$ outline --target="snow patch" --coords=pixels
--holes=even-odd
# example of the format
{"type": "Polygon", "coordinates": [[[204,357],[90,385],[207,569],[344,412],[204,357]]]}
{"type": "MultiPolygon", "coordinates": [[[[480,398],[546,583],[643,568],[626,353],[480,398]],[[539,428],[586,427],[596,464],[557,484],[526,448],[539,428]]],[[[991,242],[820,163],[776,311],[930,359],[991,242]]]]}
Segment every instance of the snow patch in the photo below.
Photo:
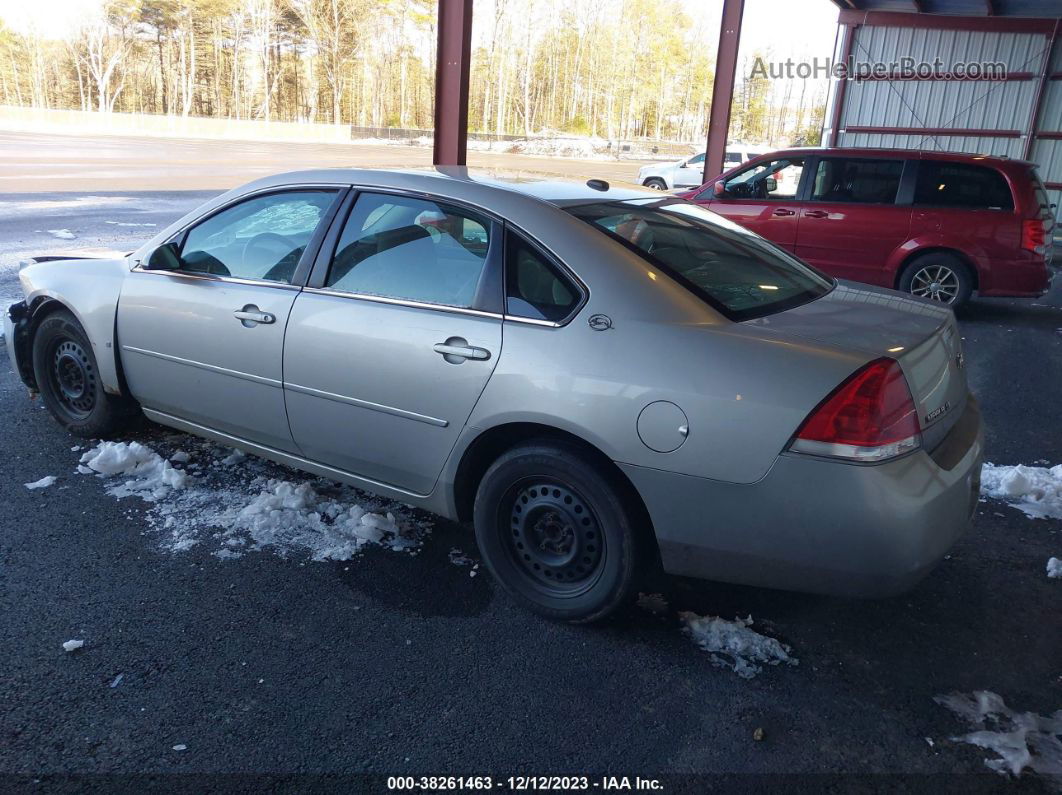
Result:
{"type": "Polygon", "coordinates": [[[78,650],[84,646],[84,640],[76,640],[72,639],[67,641],[62,644],[62,648],[69,653],[78,650]]]}
{"type": "Polygon", "coordinates": [[[987,463],[982,468],[981,493],[985,496],[1002,500],[1021,510],[1031,518],[1062,518],[1062,465],[1046,467],[1018,465],[1012,466],[999,466],[987,463]]]}
{"type": "Polygon", "coordinates": [[[934,697],[937,703],[946,707],[978,730],[952,738],[953,741],[968,743],[995,753],[998,758],[984,759],[987,767],[1003,775],[1019,776],[1026,767],[1062,785],[1062,709],[1049,716],[1043,716],[1030,712],[1018,713],[1007,707],[1002,697],[990,691],[976,691],[970,695],[959,693],[934,697]]]}
{"type": "Polygon", "coordinates": [[[800,662],[790,655],[792,648],[777,640],[760,634],[751,629],[753,622],[752,615],[743,620],[739,617],[732,621],[712,616],[701,616],[691,612],[682,612],[678,615],[684,623],[684,630],[700,648],[710,653],[713,664],[731,669],[743,678],[750,679],[762,672],[762,664],[777,665],[782,662],[796,666],[800,662]]]}
{"type": "Polygon", "coordinates": [[[60,239],[68,240],[76,238],[76,235],[69,230],[64,228],[65,229],[53,229],[47,230],[48,234],[60,239]]]}
{"type": "Polygon", "coordinates": [[[109,221],[109,220],[104,223],[111,225],[122,227],[155,227],[158,225],[154,223],[144,223],[109,221]]]}
{"type": "Polygon", "coordinates": [[[55,483],[57,479],[56,476],[52,476],[50,475],[33,482],[24,484],[25,488],[32,490],[42,489],[49,487],[55,483]]]}
{"type": "Polygon", "coordinates": [[[102,442],[82,456],[79,471],[96,474],[107,483],[107,493],[118,498],[136,496],[152,504],[146,515],[149,523],[163,534],[162,547],[173,552],[184,552],[202,543],[215,543],[214,555],[222,560],[238,559],[248,551],[268,549],[281,556],[306,553],[314,561],[351,559],[370,544],[398,551],[416,552],[431,523],[413,519],[408,509],[395,503],[374,498],[355,489],[319,479],[309,479],[301,482],[269,476],[279,469],[259,459],[201,440],[192,440],[197,449],[194,455],[182,449],[171,452],[168,459],[139,442],[102,442]],[[174,466],[192,459],[207,463],[194,474],[174,466]]]}
{"type": "Polygon", "coordinates": [[[1048,561],[1046,566],[1047,576],[1050,578],[1057,578],[1062,579],[1062,559],[1051,557],[1048,561]]]}

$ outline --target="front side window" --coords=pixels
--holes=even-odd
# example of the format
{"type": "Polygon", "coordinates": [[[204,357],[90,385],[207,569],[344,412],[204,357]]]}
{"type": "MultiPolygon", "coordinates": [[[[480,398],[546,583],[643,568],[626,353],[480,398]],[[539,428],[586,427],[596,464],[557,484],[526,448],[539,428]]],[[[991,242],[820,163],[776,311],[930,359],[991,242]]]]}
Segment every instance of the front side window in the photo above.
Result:
{"type": "Polygon", "coordinates": [[[793,199],[797,194],[805,162],[803,158],[785,158],[760,162],[738,173],[725,182],[725,196],[729,198],[746,199],[793,199]]]}
{"type": "Polygon", "coordinates": [[[648,199],[575,206],[567,210],[640,254],[649,264],[665,272],[732,320],[740,321],[775,313],[805,303],[823,295],[832,288],[832,282],[800,261],[749,231],[698,206],[676,199],[648,199]]]}
{"type": "Polygon", "coordinates": [[[560,322],[570,315],[581,299],[580,292],[570,280],[562,274],[538,250],[514,233],[509,233],[506,255],[506,313],[514,316],[556,322],[560,322]]]}
{"type": "Polygon", "coordinates": [[[687,167],[703,166],[705,159],[706,155],[702,153],[689,158],[686,162],[687,167]]]}
{"type": "Polygon", "coordinates": [[[268,194],[241,202],[214,215],[190,229],[181,248],[180,269],[188,272],[290,284],[301,256],[311,237],[335,199],[337,190],[303,190],[268,194]]]}
{"type": "Polygon", "coordinates": [[[816,201],[887,204],[894,204],[899,187],[904,161],[897,159],[880,160],[872,159],[825,158],[820,160],[816,169],[811,199],[816,201]]]}
{"type": "Polygon", "coordinates": [[[1000,172],[987,167],[941,161],[922,161],[920,165],[915,194],[915,205],[927,206],[956,207],[962,208],[1012,210],[1014,206],[1009,186],[1000,172]]]}
{"type": "Polygon", "coordinates": [[[490,242],[489,221],[475,213],[453,206],[427,200],[388,195],[366,193],[359,196],[346,222],[331,265],[325,286],[331,290],[466,308],[474,304],[485,267],[490,242]]]}

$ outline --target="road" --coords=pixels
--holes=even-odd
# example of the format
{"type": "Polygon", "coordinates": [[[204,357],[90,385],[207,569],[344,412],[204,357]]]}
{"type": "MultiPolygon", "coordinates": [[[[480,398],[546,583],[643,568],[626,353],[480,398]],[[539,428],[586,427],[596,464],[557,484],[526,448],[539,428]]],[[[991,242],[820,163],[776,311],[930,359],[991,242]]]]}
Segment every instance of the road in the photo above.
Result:
{"type": "MultiPolygon", "coordinates": [[[[880,601],[834,599],[662,577],[647,586],[667,601],[660,615],[632,604],[604,626],[576,627],[545,622],[514,607],[486,576],[470,576],[477,557],[468,530],[438,520],[416,555],[374,548],[349,561],[315,562],[296,552],[257,551],[222,560],[209,533],[187,551],[173,551],[152,521],[151,503],[108,496],[104,481],[75,473],[81,450],[26,393],[0,352],[0,661],[0,774],[53,775],[52,785],[109,789],[132,781],[121,774],[157,774],[156,786],[263,786],[261,778],[205,779],[204,774],[415,774],[514,775],[567,774],[664,776],[668,791],[792,790],[1047,791],[1046,780],[1028,775],[1012,783],[983,766],[992,753],[948,739],[972,729],[933,700],[940,694],[991,689],[1015,709],[1047,715],[1062,707],[1062,582],[1044,576],[1047,557],[1062,556],[1062,519],[1033,520],[1001,502],[981,502],[972,528],[937,571],[906,596],[880,601]],[[757,629],[790,645],[800,665],[771,667],[750,681],[718,666],[683,634],[678,613],[686,610],[730,619],[752,615],[757,629]],[[30,491],[23,484],[55,474],[55,486],[30,491]],[[60,644],[77,637],[85,647],[67,654],[60,644]],[[452,549],[461,549],[473,562],[455,566],[452,549]]],[[[1058,399],[1062,368],[1062,295],[1058,289],[1041,301],[978,300],[961,316],[970,376],[986,417],[988,460],[998,463],[1062,462],[1058,399]]],[[[104,181],[80,193],[0,196],[0,262],[35,242],[127,246],[152,229],[110,223],[166,223],[211,192],[136,193],[104,181]],[[67,227],[78,237],[59,241],[46,231],[67,227]]],[[[321,484],[295,472],[247,458],[229,467],[210,465],[200,475],[243,499],[253,498],[265,478],[321,484]]],[[[126,435],[168,455],[180,448],[209,454],[189,438],[146,425],[126,435]]],[[[381,779],[332,779],[338,789],[383,789],[381,779]]],[[[0,274],[0,291],[13,292],[11,272],[0,274]]],[[[102,164],[113,142],[100,142],[102,164]]]]}

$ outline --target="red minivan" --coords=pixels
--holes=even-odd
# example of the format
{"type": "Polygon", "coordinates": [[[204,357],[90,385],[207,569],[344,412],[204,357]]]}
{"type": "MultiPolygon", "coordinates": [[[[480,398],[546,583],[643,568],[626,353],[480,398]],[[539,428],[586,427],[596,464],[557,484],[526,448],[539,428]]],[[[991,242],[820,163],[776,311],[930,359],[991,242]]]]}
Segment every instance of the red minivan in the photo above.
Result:
{"type": "Polygon", "coordinates": [[[1054,271],[1051,261],[1054,212],[1033,163],[998,157],[929,151],[824,148],[784,150],[760,156],[681,196],[752,230],[832,276],[898,289],[955,306],[963,304],[975,290],[982,296],[1041,296],[1047,291],[1054,271]]]}

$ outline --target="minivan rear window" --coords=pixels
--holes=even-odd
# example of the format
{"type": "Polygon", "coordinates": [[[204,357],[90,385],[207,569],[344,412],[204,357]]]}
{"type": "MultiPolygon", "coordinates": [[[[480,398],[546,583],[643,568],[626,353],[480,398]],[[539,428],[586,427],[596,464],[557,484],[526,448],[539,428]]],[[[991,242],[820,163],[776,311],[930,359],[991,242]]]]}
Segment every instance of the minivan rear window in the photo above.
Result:
{"type": "Polygon", "coordinates": [[[943,161],[927,161],[920,162],[914,201],[915,205],[980,209],[1013,210],[1014,206],[1009,186],[1000,172],[989,167],[943,161]]]}
{"type": "Polygon", "coordinates": [[[651,265],[674,279],[732,320],[741,321],[776,313],[818,298],[833,289],[832,280],[753,233],[696,205],[681,200],[664,198],[599,203],[566,207],[567,211],[638,253],[651,265]]]}

